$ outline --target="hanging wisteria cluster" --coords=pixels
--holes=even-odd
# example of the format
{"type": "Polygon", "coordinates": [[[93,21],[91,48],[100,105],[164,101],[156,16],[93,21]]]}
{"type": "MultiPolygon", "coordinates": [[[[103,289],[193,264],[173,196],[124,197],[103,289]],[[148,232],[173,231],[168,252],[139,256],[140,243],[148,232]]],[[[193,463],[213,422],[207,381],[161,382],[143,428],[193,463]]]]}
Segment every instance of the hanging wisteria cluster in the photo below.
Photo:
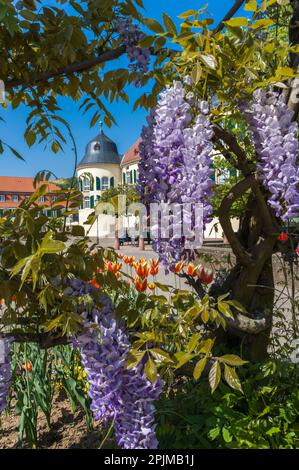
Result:
{"type": "MultiPolygon", "coordinates": [[[[209,110],[208,103],[201,101],[197,101],[192,89],[192,80],[188,76],[184,83],[176,81],[160,95],[156,109],[148,117],[148,126],[143,128],[140,149],[139,190],[144,204],[163,203],[180,205],[183,213],[182,221],[189,225],[194,233],[201,229],[194,214],[194,206],[202,205],[203,212],[202,223],[203,227],[208,221],[212,211],[210,200],[212,195],[212,142],[213,133],[208,114],[209,110]]],[[[193,259],[195,250],[187,248],[186,238],[181,227],[180,233],[170,216],[169,222],[171,226],[168,240],[159,235],[153,242],[153,247],[159,254],[161,260],[167,267],[184,258],[193,259]]]]}
{"type": "Polygon", "coordinates": [[[257,169],[264,186],[270,194],[269,201],[270,206],[275,210],[276,216],[285,220],[298,215],[299,205],[299,193],[298,189],[299,181],[299,168],[297,163],[298,153],[298,127],[297,123],[292,121],[293,115],[284,101],[283,95],[275,92],[259,89],[254,92],[253,99],[249,106],[244,104],[241,109],[249,125],[252,135],[258,158],[257,169]]]}
{"type": "Polygon", "coordinates": [[[10,360],[10,348],[11,340],[7,338],[3,338],[0,334],[0,415],[7,406],[7,399],[9,392],[11,382],[12,374],[10,360]]]}
{"type": "MultiPolygon", "coordinates": [[[[140,42],[145,36],[139,29],[138,25],[134,24],[131,19],[126,18],[118,19],[117,26],[117,30],[120,36],[122,44],[126,46],[126,52],[128,56],[130,63],[129,68],[132,72],[136,72],[142,74],[147,73],[149,69],[150,57],[150,50],[147,48],[142,48],[137,46],[140,42]]],[[[140,86],[140,80],[136,78],[135,83],[136,87],[140,86]]]]}
{"type": "MultiPolygon", "coordinates": [[[[84,319],[84,330],[74,338],[74,346],[80,348],[82,362],[86,372],[89,385],[89,395],[92,401],[91,408],[96,420],[102,420],[106,423],[109,419],[114,421],[115,434],[118,445],[125,449],[134,449],[138,448],[153,449],[157,447],[157,441],[155,435],[155,425],[154,414],[155,410],[153,402],[159,398],[163,387],[160,377],[153,385],[145,376],[142,362],[132,369],[126,368],[126,360],[127,354],[130,349],[130,344],[124,327],[116,322],[112,303],[109,297],[102,295],[100,299],[101,309],[92,307],[88,309],[83,305],[81,314],[84,319]]],[[[65,295],[80,296],[92,294],[93,286],[76,279],[70,282],[70,286],[65,291],[65,295]]]]}

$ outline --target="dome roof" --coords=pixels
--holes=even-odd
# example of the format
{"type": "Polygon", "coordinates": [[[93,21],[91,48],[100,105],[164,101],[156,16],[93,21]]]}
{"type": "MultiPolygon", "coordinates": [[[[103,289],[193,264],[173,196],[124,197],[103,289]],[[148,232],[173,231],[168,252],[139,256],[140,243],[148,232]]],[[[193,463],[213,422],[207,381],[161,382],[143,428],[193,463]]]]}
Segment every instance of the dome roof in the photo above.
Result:
{"type": "Polygon", "coordinates": [[[84,157],[79,163],[78,168],[86,166],[91,166],[95,164],[120,164],[120,157],[116,144],[110,139],[101,131],[99,135],[98,135],[87,144],[84,157]]]}

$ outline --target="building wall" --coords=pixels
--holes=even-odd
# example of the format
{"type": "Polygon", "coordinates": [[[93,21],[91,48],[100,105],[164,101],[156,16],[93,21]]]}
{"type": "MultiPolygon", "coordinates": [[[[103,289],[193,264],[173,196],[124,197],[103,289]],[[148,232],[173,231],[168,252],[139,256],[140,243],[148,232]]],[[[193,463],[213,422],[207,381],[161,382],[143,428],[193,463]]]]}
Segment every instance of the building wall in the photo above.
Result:
{"type": "Polygon", "coordinates": [[[122,184],[134,184],[137,182],[138,178],[138,162],[133,162],[126,165],[121,168],[122,176],[122,184]]]}
{"type": "Polygon", "coordinates": [[[108,178],[108,190],[111,186],[111,178],[114,178],[114,187],[117,187],[121,182],[121,173],[120,166],[113,164],[101,164],[91,167],[81,167],[77,169],[77,177],[83,179],[83,175],[87,173],[91,174],[93,178],[93,189],[85,191],[83,185],[83,205],[79,212],[79,224],[84,226],[86,234],[90,230],[89,234],[93,237],[99,236],[100,237],[106,237],[110,231],[109,227],[113,222],[113,217],[109,215],[101,215],[98,222],[90,229],[90,225],[84,225],[89,215],[93,212],[94,208],[103,192],[102,187],[103,178],[108,178]],[[97,178],[100,178],[101,190],[97,189],[97,178]],[[84,198],[89,198],[89,202],[90,208],[86,207],[87,199],[84,198]]]}

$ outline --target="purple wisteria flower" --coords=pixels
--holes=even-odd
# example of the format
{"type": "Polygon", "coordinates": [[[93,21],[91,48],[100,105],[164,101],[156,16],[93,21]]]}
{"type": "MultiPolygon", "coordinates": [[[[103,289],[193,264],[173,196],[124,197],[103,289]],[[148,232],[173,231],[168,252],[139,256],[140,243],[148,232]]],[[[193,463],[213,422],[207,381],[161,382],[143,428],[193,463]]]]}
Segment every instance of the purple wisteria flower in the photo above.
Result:
{"type": "Polygon", "coordinates": [[[257,169],[260,177],[266,190],[271,194],[268,201],[270,205],[275,211],[276,217],[281,217],[283,221],[298,215],[299,205],[299,194],[298,190],[299,180],[299,168],[297,163],[298,153],[298,126],[296,122],[293,122],[293,113],[284,101],[282,94],[262,89],[254,91],[253,100],[249,105],[242,105],[241,109],[249,125],[258,158],[257,169]]]}
{"type": "MultiPolygon", "coordinates": [[[[122,18],[117,20],[117,30],[120,36],[122,44],[126,46],[126,51],[130,62],[129,69],[133,72],[143,74],[148,73],[151,54],[149,48],[142,48],[137,46],[141,40],[145,37],[144,33],[140,31],[138,25],[132,23],[132,20],[127,18],[122,18]]],[[[140,80],[136,78],[135,83],[136,87],[140,86],[140,80]]]]}
{"type": "MultiPolygon", "coordinates": [[[[182,219],[190,228],[195,237],[209,220],[212,212],[210,201],[212,194],[212,142],[213,133],[208,114],[209,110],[208,104],[203,101],[197,101],[195,95],[192,91],[192,80],[188,76],[183,82],[176,81],[160,95],[157,106],[148,117],[148,126],[143,127],[140,149],[141,156],[138,187],[142,200],[145,204],[162,203],[179,206],[183,215],[182,219]],[[198,226],[193,207],[201,205],[203,212],[202,227],[198,226]]],[[[178,227],[177,219],[171,214],[169,218],[170,230],[168,239],[159,232],[153,242],[153,247],[166,267],[170,267],[176,262],[183,258],[194,259],[194,249],[188,247],[182,225],[178,227]]]]}
{"type": "MultiPolygon", "coordinates": [[[[113,419],[117,444],[124,449],[133,449],[137,448],[152,449],[157,448],[157,441],[155,435],[155,423],[154,416],[155,408],[153,402],[158,399],[162,391],[163,383],[160,378],[152,385],[145,376],[142,363],[130,370],[126,365],[126,358],[131,346],[124,326],[116,322],[112,303],[109,297],[102,295],[100,299],[101,308],[87,308],[83,305],[81,314],[84,320],[84,326],[81,332],[75,336],[73,344],[80,349],[82,363],[86,372],[89,388],[88,393],[92,401],[91,409],[96,420],[106,421],[113,419]]],[[[66,295],[74,295],[80,296],[92,293],[93,287],[77,279],[72,281],[66,291],[66,295]]]]}
{"type": "Polygon", "coordinates": [[[12,375],[10,359],[10,349],[11,339],[5,338],[0,336],[0,415],[4,411],[7,406],[7,398],[9,394],[9,390],[10,388],[12,375]]]}

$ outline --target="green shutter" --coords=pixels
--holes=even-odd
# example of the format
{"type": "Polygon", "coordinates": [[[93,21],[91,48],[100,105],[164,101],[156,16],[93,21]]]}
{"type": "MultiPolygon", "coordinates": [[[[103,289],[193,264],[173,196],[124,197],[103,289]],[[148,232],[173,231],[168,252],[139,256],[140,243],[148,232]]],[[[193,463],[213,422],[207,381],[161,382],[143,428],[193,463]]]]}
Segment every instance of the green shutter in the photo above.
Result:
{"type": "Polygon", "coordinates": [[[0,217],[2,217],[4,212],[3,209],[0,209],[0,217]]]}
{"type": "Polygon", "coordinates": [[[80,205],[80,209],[83,209],[84,207],[83,200],[81,200],[80,205]]]}
{"type": "Polygon", "coordinates": [[[133,172],[131,169],[130,174],[130,182],[132,185],[133,181],[133,172]]]}
{"type": "Polygon", "coordinates": [[[47,210],[47,217],[49,217],[49,219],[52,215],[52,211],[51,210],[47,210]]]}
{"type": "Polygon", "coordinates": [[[90,179],[90,191],[93,191],[94,189],[94,179],[92,176],[90,179]]]}
{"type": "Polygon", "coordinates": [[[237,175],[237,171],[234,167],[234,169],[230,170],[230,177],[236,177],[237,175]]]}
{"type": "Polygon", "coordinates": [[[96,190],[101,190],[101,185],[100,178],[98,177],[96,177],[96,190]]]}
{"type": "Polygon", "coordinates": [[[137,172],[138,171],[134,170],[134,183],[138,182],[137,181],[137,172]]]}
{"type": "Polygon", "coordinates": [[[213,162],[211,165],[210,163],[210,168],[213,169],[213,174],[211,174],[210,179],[215,182],[216,180],[214,165],[213,162]]]}
{"type": "Polygon", "coordinates": [[[126,185],[126,175],[127,174],[123,173],[123,184],[126,185]]]}
{"type": "Polygon", "coordinates": [[[114,188],[114,177],[111,177],[110,180],[110,188],[114,188]]]}
{"type": "Polygon", "coordinates": [[[83,186],[82,179],[79,179],[79,188],[82,193],[83,190],[83,186]]]}
{"type": "Polygon", "coordinates": [[[62,213],[60,209],[58,210],[57,211],[57,217],[60,217],[62,213]]]}
{"type": "Polygon", "coordinates": [[[94,208],[94,196],[91,196],[90,199],[90,207],[93,208],[94,208]]]}

